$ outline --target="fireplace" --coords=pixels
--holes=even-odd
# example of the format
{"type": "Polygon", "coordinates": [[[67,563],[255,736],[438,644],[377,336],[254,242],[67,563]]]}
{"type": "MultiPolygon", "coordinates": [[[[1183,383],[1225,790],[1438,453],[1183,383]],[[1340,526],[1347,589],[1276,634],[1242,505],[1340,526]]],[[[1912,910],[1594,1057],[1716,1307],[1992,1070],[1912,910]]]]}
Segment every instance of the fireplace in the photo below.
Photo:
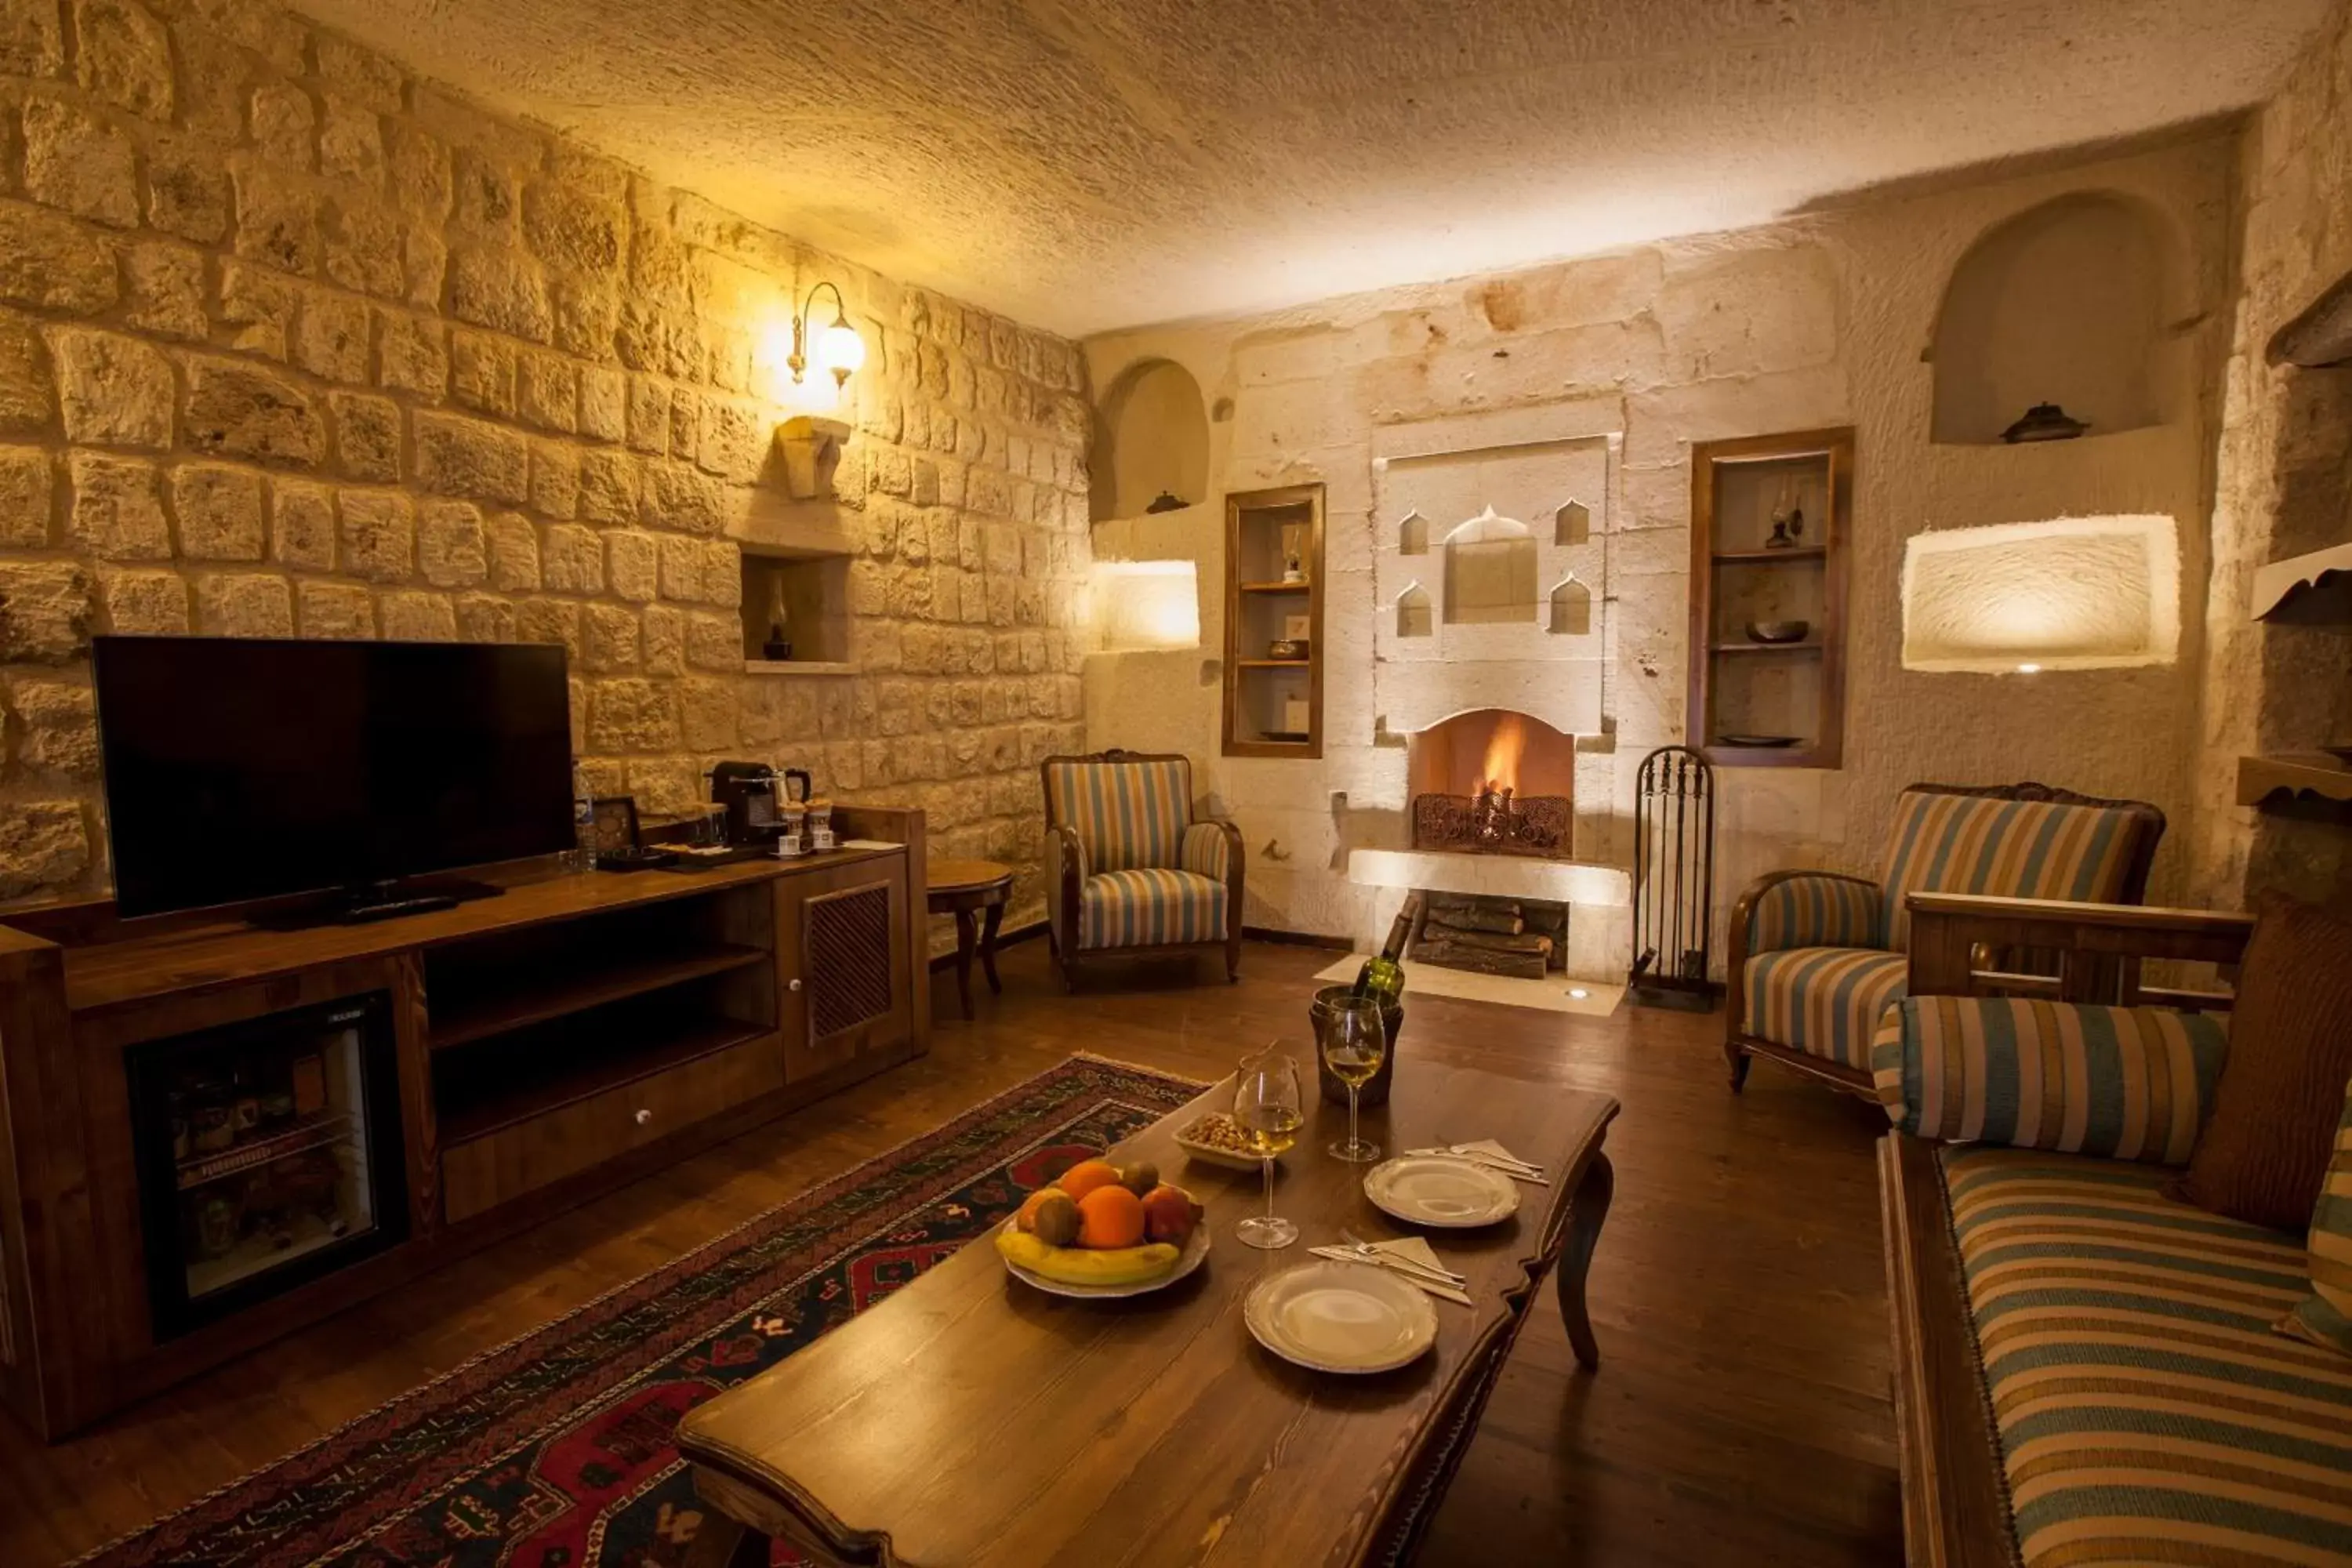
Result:
{"type": "Polygon", "coordinates": [[[1571,855],[1574,739],[1524,713],[1486,708],[1454,715],[1410,738],[1408,759],[1412,845],[1416,849],[1567,858],[1571,855]]]}

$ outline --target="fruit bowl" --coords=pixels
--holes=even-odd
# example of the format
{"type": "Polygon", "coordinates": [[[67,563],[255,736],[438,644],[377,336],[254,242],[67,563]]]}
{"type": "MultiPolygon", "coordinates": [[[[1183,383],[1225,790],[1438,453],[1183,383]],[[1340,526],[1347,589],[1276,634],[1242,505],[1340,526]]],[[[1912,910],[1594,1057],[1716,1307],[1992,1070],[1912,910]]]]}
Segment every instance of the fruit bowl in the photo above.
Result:
{"type": "MultiPolygon", "coordinates": [[[[1050,1278],[1021,1266],[1010,1258],[1002,1258],[1009,1275],[1045,1293],[1073,1299],[1121,1299],[1151,1293],[1173,1284],[1195,1271],[1205,1260],[1211,1247],[1211,1228],[1204,1224],[1194,1227],[1171,1267],[1150,1279],[1120,1284],[1088,1285],[1050,1278]]],[[[999,1228],[1000,1232],[1014,1226],[1010,1217],[999,1228]]]]}
{"type": "Polygon", "coordinates": [[[1134,1296],[1160,1289],[1196,1269],[1209,1247],[1203,1209],[1184,1188],[1160,1182],[1157,1166],[1146,1161],[1118,1167],[1100,1158],[1081,1161],[1028,1195],[1018,1211],[992,1233],[993,1244],[1009,1272],[1024,1282],[1049,1293],[1082,1299],[1134,1296]]]}

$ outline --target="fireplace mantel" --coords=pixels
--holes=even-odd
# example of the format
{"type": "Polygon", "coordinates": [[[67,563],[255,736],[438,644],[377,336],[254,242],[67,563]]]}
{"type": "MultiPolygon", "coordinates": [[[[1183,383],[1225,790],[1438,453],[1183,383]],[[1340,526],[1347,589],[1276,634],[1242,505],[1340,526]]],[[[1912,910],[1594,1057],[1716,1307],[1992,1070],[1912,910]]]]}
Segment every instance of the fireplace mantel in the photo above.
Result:
{"type": "Polygon", "coordinates": [[[1358,886],[1551,900],[1580,906],[1630,906],[1631,876],[1623,868],[1598,863],[1457,852],[1359,848],[1349,853],[1347,875],[1358,886]]]}

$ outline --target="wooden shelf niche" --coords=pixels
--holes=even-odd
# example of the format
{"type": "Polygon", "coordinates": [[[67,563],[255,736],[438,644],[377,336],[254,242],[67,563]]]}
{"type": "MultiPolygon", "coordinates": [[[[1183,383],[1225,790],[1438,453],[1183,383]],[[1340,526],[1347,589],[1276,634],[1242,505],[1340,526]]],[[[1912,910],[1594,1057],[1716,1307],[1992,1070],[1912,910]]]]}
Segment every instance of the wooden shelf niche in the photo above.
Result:
{"type": "Polygon", "coordinates": [[[1232,494],[1226,500],[1226,573],[1223,747],[1225,756],[1319,758],[1322,753],[1322,713],[1326,649],[1323,635],[1325,488],[1318,483],[1232,494]],[[1304,657],[1275,658],[1271,645],[1302,630],[1307,646],[1304,657]],[[1303,582],[1286,582],[1286,552],[1295,542],[1303,582]]]}
{"type": "Polygon", "coordinates": [[[1688,712],[1692,744],[1716,765],[1835,768],[1842,757],[1845,605],[1853,442],[1851,427],[1694,444],[1693,454],[1692,551],[1688,712]],[[1807,621],[1806,636],[1790,644],[1765,644],[1747,635],[1750,622],[1807,621]],[[1788,519],[1785,546],[1774,544],[1776,513],[1788,519]],[[1787,739],[1780,744],[1734,743],[1729,739],[1787,739]]]}

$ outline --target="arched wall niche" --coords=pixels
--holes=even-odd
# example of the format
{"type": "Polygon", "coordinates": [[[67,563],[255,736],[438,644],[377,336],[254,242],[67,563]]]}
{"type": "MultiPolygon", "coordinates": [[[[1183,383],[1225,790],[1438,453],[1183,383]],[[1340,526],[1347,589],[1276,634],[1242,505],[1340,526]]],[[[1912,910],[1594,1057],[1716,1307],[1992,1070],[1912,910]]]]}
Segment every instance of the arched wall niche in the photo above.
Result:
{"type": "Polygon", "coordinates": [[[1174,361],[1154,358],[1133,363],[1116,377],[1096,408],[1093,454],[1089,463],[1091,519],[1096,521],[1142,515],[1162,493],[1191,506],[1207,500],[1209,464],[1209,419],[1200,386],[1190,372],[1174,361]]]}
{"type": "Polygon", "coordinates": [[[1991,444],[2032,405],[2053,402],[2089,426],[2092,437],[2165,423],[2179,409],[2187,362],[2170,330],[2177,244],[2168,222],[2140,201],[2109,192],[2084,192],[2059,197],[2006,219],[1978,238],[1955,267],[1937,319],[1931,353],[1934,384],[1931,440],[1947,444],[1991,444]]]}

